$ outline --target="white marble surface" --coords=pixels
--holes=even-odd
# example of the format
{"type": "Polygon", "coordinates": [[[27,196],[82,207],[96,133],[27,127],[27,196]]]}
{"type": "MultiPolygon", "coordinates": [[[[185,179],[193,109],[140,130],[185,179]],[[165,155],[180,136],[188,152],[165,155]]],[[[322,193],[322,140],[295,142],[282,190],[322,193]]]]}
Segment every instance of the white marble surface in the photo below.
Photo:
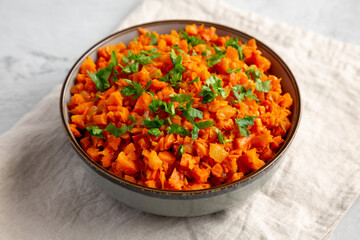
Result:
{"type": "MultiPolygon", "coordinates": [[[[0,82],[0,134],[6,131],[37,103],[44,96],[55,86],[61,83],[75,60],[88,48],[115,29],[124,18],[136,7],[140,0],[134,0],[130,1],[110,0],[97,1],[93,0],[66,1],[24,0],[15,0],[11,1],[0,1],[0,69],[1,73],[0,82]]],[[[360,45],[360,1],[354,0],[345,1],[339,0],[328,1],[324,0],[316,1],[307,0],[299,1],[275,0],[270,2],[265,0],[256,1],[234,0],[223,0],[228,4],[241,9],[249,10],[277,21],[281,21],[320,33],[324,35],[350,43],[360,45]]],[[[340,222],[331,239],[359,239],[360,231],[360,200],[358,199],[340,222]]]]}

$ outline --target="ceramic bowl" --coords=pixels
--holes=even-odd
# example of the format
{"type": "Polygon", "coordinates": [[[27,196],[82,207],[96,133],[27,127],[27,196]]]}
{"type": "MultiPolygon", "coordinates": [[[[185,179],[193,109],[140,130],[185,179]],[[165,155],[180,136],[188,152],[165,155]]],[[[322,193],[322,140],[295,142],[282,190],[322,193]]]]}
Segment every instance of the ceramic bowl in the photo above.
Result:
{"type": "Polygon", "coordinates": [[[172,30],[177,30],[184,29],[186,25],[195,24],[199,25],[204,24],[206,28],[212,26],[216,28],[218,36],[227,36],[238,37],[240,41],[245,42],[253,38],[247,34],[232,28],[214,23],[190,20],[170,20],[168,21],[160,21],[147,23],[131,27],[112,34],[94,45],[79,58],[71,69],[65,80],[61,91],[60,102],[60,107],[62,122],[69,140],[95,182],[109,194],[123,203],[131,207],[147,212],[159,215],[188,217],[203,215],[220,211],[247,200],[248,197],[266,183],[271,176],[275,173],[278,167],[295,135],[299,123],[301,106],[300,97],[298,86],[293,75],[288,67],[280,57],[268,47],[260,41],[256,39],[258,47],[261,51],[271,62],[271,66],[270,73],[278,77],[282,77],[282,87],[284,92],[288,92],[294,100],[292,110],[291,121],[292,125],[286,137],[286,140],[273,159],[269,161],[260,169],[252,173],[237,181],[203,190],[183,191],[175,191],[156,189],[142,186],[132,183],[120,178],[109,172],[98,164],[92,161],[82,148],[68,127],[70,117],[68,113],[67,104],[71,100],[70,88],[74,85],[79,68],[88,55],[93,59],[97,59],[97,49],[106,45],[111,45],[119,43],[121,41],[126,44],[138,36],[137,28],[140,27],[163,34],[168,33],[172,30]]]}

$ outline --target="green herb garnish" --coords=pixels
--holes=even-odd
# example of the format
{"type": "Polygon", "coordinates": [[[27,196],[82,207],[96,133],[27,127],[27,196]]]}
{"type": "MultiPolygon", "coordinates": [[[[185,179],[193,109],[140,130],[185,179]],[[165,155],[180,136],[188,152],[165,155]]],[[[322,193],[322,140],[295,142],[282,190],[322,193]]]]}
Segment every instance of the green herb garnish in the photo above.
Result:
{"type": "Polygon", "coordinates": [[[245,71],[246,74],[249,79],[253,79],[255,81],[256,87],[255,89],[258,91],[265,92],[269,92],[269,91],[271,87],[271,80],[265,81],[261,81],[260,78],[262,75],[261,73],[256,67],[252,66],[248,68],[245,71]]]}
{"type": "Polygon", "coordinates": [[[225,144],[228,142],[230,142],[233,140],[231,139],[226,139],[225,141],[224,137],[226,137],[222,135],[220,130],[217,128],[215,130],[216,134],[217,132],[218,138],[220,143],[225,144]]]}
{"type": "Polygon", "coordinates": [[[172,116],[175,115],[175,108],[173,103],[171,102],[167,103],[162,101],[158,99],[152,99],[148,107],[150,109],[151,113],[153,113],[157,112],[158,109],[160,109],[168,113],[172,116]]]}
{"type": "Polygon", "coordinates": [[[224,98],[226,98],[226,94],[224,89],[221,86],[222,82],[216,75],[212,75],[205,81],[205,85],[203,85],[202,90],[203,91],[199,92],[199,95],[203,97],[203,99],[202,103],[208,103],[213,102],[213,99],[217,97],[219,95],[223,97],[224,98]],[[214,92],[209,88],[211,87],[214,91],[214,92]]]}
{"type": "Polygon", "coordinates": [[[186,128],[174,123],[171,123],[167,129],[168,134],[174,133],[175,134],[179,134],[183,136],[190,136],[190,133],[186,128]]]}
{"type": "Polygon", "coordinates": [[[180,155],[184,154],[184,146],[182,145],[181,144],[178,148],[178,154],[180,155]]]}
{"type": "Polygon", "coordinates": [[[112,50],[111,56],[111,60],[108,66],[104,68],[100,69],[94,73],[87,71],[87,73],[93,81],[94,82],[97,89],[101,91],[104,91],[110,87],[110,84],[108,80],[112,72],[113,74],[113,71],[116,76],[117,72],[114,72],[115,69],[114,69],[117,64],[118,66],[118,63],[115,52],[113,51],[112,50]]]}
{"type": "Polygon", "coordinates": [[[239,42],[237,37],[236,39],[231,38],[225,42],[225,46],[227,47],[230,46],[234,48],[238,51],[239,59],[243,61],[244,59],[243,50],[241,46],[240,44],[239,46],[239,42]]]}
{"type": "Polygon", "coordinates": [[[248,126],[250,125],[254,125],[254,119],[258,118],[256,117],[258,116],[247,116],[241,119],[237,118],[236,117],[235,121],[238,127],[241,134],[242,135],[245,137],[248,137],[250,135],[250,131],[248,130],[248,126]]]}
{"type": "Polygon", "coordinates": [[[238,69],[230,68],[225,71],[228,73],[230,73],[234,72],[239,73],[240,72],[242,68],[238,69]]]}
{"type": "Polygon", "coordinates": [[[143,89],[141,84],[135,81],[132,81],[128,79],[124,79],[129,85],[122,88],[121,93],[125,95],[125,96],[129,96],[134,95],[132,98],[133,100],[137,98],[143,94],[149,88],[151,84],[151,80],[147,82],[147,85],[145,89],[143,89]]]}
{"type": "Polygon", "coordinates": [[[135,123],[132,124],[128,126],[126,125],[121,126],[123,127],[117,128],[113,123],[109,123],[105,129],[102,129],[98,126],[92,126],[86,127],[86,129],[90,134],[95,136],[98,138],[104,138],[102,134],[103,131],[107,131],[112,134],[117,138],[121,137],[124,134],[132,129],[135,124],[135,123]]]}
{"type": "Polygon", "coordinates": [[[237,100],[241,102],[242,101],[246,98],[245,97],[257,100],[258,102],[259,100],[253,93],[251,87],[248,88],[248,90],[244,90],[246,89],[242,86],[240,85],[235,85],[232,89],[237,100]]]}
{"type": "Polygon", "coordinates": [[[223,57],[225,57],[225,54],[226,50],[222,50],[217,46],[214,44],[213,45],[215,52],[215,54],[211,55],[210,58],[206,59],[207,62],[210,67],[212,67],[216,64],[220,62],[223,57]]]}
{"type": "Polygon", "coordinates": [[[158,41],[156,36],[152,31],[151,34],[148,32],[146,33],[146,37],[150,38],[150,45],[157,45],[158,43],[158,41]]]}
{"type": "Polygon", "coordinates": [[[188,94],[180,94],[174,95],[176,94],[171,94],[170,97],[172,101],[177,102],[183,103],[188,102],[191,100],[192,96],[188,94]]]}
{"type": "Polygon", "coordinates": [[[199,76],[198,78],[197,76],[195,79],[189,82],[189,84],[199,82],[200,80],[199,76]]]}
{"type": "Polygon", "coordinates": [[[182,62],[182,56],[180,53],[177,57],[173,49],[172,50],[170,54],[170,57],[174,66],[174,68],[167,74],[159,79],[160,81],[169,82],[170,82],[170,85],[175,88],[178,88],[182,81],[182,71],[183,73],[186,69],[183,67],[182,62]]]}
{"type": "Polygon", "coordinates": [[[194,46],[195,46],[199,44],[203,44],[204,42],[203,40],[197,37],[193,36],[190,36],[183,30],[178,31],[181,33],[181,38],[185,39],[188,43],[189,45],[194,46]]]}

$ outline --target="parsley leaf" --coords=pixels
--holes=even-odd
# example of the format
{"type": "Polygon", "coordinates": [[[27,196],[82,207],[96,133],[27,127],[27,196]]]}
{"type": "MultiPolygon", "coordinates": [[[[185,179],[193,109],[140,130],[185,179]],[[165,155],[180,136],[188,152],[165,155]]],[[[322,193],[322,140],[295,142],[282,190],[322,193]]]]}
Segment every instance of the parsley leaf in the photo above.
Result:
{"type": "Polygon", "coordinates": [[[144,119],[142,123],[145,127],[152,128],[159,128],[163,125],[164,121],[163,119],[159,119],[159,117],[157,116],[152,120],[149,118],[144,119]]]}
{"type": "Polygon", "coordinates": [[[202,121],[204,122],[193,123],[193,127],[192,132],[191,131],[192,137],[193,139],[197,139],[198,135],[200,129],[203,129],[213,126],[214,122],[215,121],[202,121]]]}
{"type": "Polygon", "coordinates": [[[199,92],[199,95],[203,97],[202,103],[208,103],[213,102],[213,98],[216,98],[217,96],[210,88],[204,85],[201,92],[199,92]]]}
{"type": "Polygon", "coordinates": [[[181,49],[180,49],[178,45],[173,45],[172,48],[178,51],[178,52],[183,54],[189,56],[186,52],[181,49]]]}
{"type": "Polygon", "coordinates": [[[182,81],[182,71],[183,73],[186,69],[183,67],[182,62],[182,56],[180,53],[176,58],[176,55],[173,49],[172,50],[170,54],[170,57],[174,66],[174,68],[167,74],[159,79],[160,81],[169,82],[172,87],[178,88],[182,81]]]}
{"type": "Polygon", "coordinates": [[[239,43],[238,38],[235,39],[231,38],[225,42],[226,49],[229,45],[230,46],[234,48],[238,51],[239,59],[243,61],[244,59],[243,50],[241,46],[241,45],[237,44],[239,43]]]}
{"type": "Polygon", "coordinates": [[[189,84],[199,82],[200,80],[199,76],[198,78],[197,76],[195,79],[189,82],[189,84]]]}
{"type": "Polygon", "coordinates": [[[115,136],[117,138],[121,137],[121,136],[132,129],[135,124],[135,123],[132,124],[128,126],[126,125],[121,126],[123,127],[117,128],[113,123],[109,123],[107,127],[103,130],[109,132],[115,136]]]}
{"type": "Polygon", "coordinates": [[[271,87],[271,80],[266,81],[262,81],[259,79],[262,75],[261,73],[256,67],[252,66],[245,70],[247,77],[251,79],[251,78],[255,81],[256,87],[255,89],[259,91],[265,92],[269,92],[269,91],[271,87]]]}
{"type": "Polygon", "coordinates": [[[199,44],[203,44],[204,42],[203,40],[197,37],[193,36],[190,36],[183,30],[178,31],[181,33],[181,38],[185,39],[188,43],[189,45],[194,46],[198,45],[199,44]]]}
{"type": "Polygon", "coordinates": [[[158,43],[158,41],[156,36],[152,31],[151,34],[148,32],[146,33],[146,37],[150,38],[150,45],[157,45],[158,43]]]}
{"type": "Polygon", "coordinates": [[[102,129],[98,126],[92,126],[86,127],[87,131],[92,135],[96,136],[98,138],[104,138],[102,134],[103,131],[107,131],[112,134],[117,138],[121,137],[123,134],[131,130],[135,124],[135,123],[132,124],[128,126],[126,125],[121,126],[123,127],[117,128],[113,123],[109,123],[105,129],[102,129]]]}
{"type": "Polygon", "coordinates": [[[123,66],[119,64],[120,67],[122,67],[122,71],[126,74],[128,74],[135,73],[139,71],[139,64],[144,65],[146,65],[152,63],[152,60],[162,56],[162,54],[158,52],[159,53],[154,53],[158,50],[156,48],[152,48],[151,50],[146,51],[142,51],[137,55],[132,52],[133,51],[128,51],[128,55],[123,57],[123,64],[127,64],[128,62],[133,61],[128,66],[124,67],[123,66]]]}
{"type": "Polygon", "coordinates": [[[148,133],[156,137],[161,136],[159,135],[163,134],[163,131],[161,131],[157,128],[152,128],[148,130],[148,133]]]}
{"type": "Polygon", "coordinates": [[[180,155],[184,154],[184,146],[182,145],[181,144],[178,148],[178,154],[180,155]]]}
{"type": "Polygon", "coordinates": [[[135,122],[136,122],[135,116],[131,115],[128,117],[130,121],[135,122]]]}
{"type": "Polygon", "coordinates": [[[132,98],[133,100],[137,98],[143,94],[150,86],[151,84],[151,79],[147,84],[147,85],[145,89],[143,89],[141,84],[135,81],[132,81],[128,79],[124,79],[126,82],[130,84],[131,85],[126,86],[122,88],[121,93],[125,95],[125,96],[129,96],[134,95],[132,98]]]}
{"type": "MultiPolygon", "coordinates": [[[[107,67],[100,69],[94,73],[87,71],[87,73],[93,81],[94,82],[97,89],[101,91],[103,91],[109,88],[110,86],[110,84],[108,80],[115,67],[118,63],[115,52],[113,50],[111,54],[111,59],[109,64],[107,67]]],[[[115,75],[117,74],[115,73],[114,73],[115,75]]]]}
{"type": "Polygon", "coordinates": [[[214,121],[201,121],[203,122],[198,122],[197,125],[199,129],[205,129],[213,126],[214,125],[214,121]]]}
{"type": "Polygon", "coordinates": [[[215,54],[211,55],[210,58],[206,59],[207,62],[210,67],[212,67],[216,64],[220,62],[223,57],[225,57],[225,54],[226,50],[222,50],[217,46],[214,44],[213,45],[215,52],[215,54]]]}
{"type": "Polygon", "coordinates": [[[204,50],[202,50],[201,55],[206,57],[207,56],[207,52],[204,50]]]}
{"type": "Polygon", "coordinates": [[[168,134],[174,133],[175,134],[179,134],[183,136],[190,136],[190,133],[186,128],[179,125],[175,123],[171,123],[168,128],[168,130],[167,128],[168,134]]]}
{"type": "Polygon", "coordinates": [[[175,108],[173,103],[171,102],[167,103],[162,101],[158,99],[152,99],[148,107],[151,111],[151,113],[155,113],[159,108],[164,111],[168,113],[172,116],[175,115],[175,108]]]}
{"type": "Polygon", "coordinates": [[[228,73],[230,73],[234,72],[239,73],[240,72],[242,68],[239,69],[229,68],[225,71],[228,73]]]}
{"type": "Polygon", "coordinates": [[[194,120],[197,117],[201,119],[203,118],[203,112],[197,109],[193,108],[192,108],[191,104],[193,103],[193,99],[192,101],[186,104],[186,108],[183,106],[179,106],[180,110],[181,110],[182,114],[189,122],[193,124],[193,128],[191,134],[192,138],[195,139],[199,136],[198,135],[200,129],[204,129],[212,126],[215,123],[212,121],[206,121],[195,123],[194,120]]]}
{"type": "Polygon", "coordinates": [[[98,138],[104,138],[104,136],[102,134],[103,130],[98,126],[88,126],[87,128],[86,126],[86,130],[92,135],[96,136],[98,138]]]}
{"type": "Polygon", "coordinates": [[[224,89],[221,86],[222,82],[216,75],[212,75],[205,81],[205,85],[203,85],[202,90],[203,91],[199,92],[199,95],[203,97],[203,99],[202,103],[208,103],[213,102],[213,98],[215,98],[219,95],[223,97],[224,98],[226,98],[226,94],[224,89]],[[210,85],[214,91],[214,92],[210,89],[210,85]]]}
{"type": "Polygon", "coordinates": [[[224,137],[226,137],[222,135],[220,130],[217,128],[215,130],[216,134],[217,132],[218,138],[220,143],[225,144],[228,142],[231,142],[232,140],[233,139],[229,139],[225,140],[224,137]]]}
{"type": "Polygon", "coordinates": [[[265,81],[261,81],[260,79],[256,79],[255,81],[256,85],[256,90],[264,92],[269,92],[269,91],[271,87],[271,80],[265,81]]]}
{"type": "Polygon", "coordinates": [[[193,56],[197,56],[197,54],[195,50],[193,50],[192,55],[193,56]]]}
{"type": "Polygon", "coordinates": [[[183,103],[184,102],[189,102],[191,100],[192,96],[188,94],[180,94],[174,95],[176,94],[171,94],[170,97],[172,101],[177,102],[183,103]]]}
{"type": "Polygon", "coordinates": [[[241,119],[237,118],[236,117],[235,121],[238,127],[241,134],[242,135],[246,137],[248,137],[250,135],[250,131],[248,130],[248,126],[250,125],[254,125],[254,119],[258,118],[256,117],[258,116],[247,116],[241,119]]]}
{"type": "Polygon", "coordinates": [[[97,101],[99,97],[100,91],[98,91],[94,100],[95,103],[97,101]]]}
{"type": "Polygon", "coordinates": [[[249,79],[255,79],[253,80],[260,78],[262,75],[260,71],[254,66],[252,66],[248,68],[245,71],[245,73],[249,79]]]}
{"type": "Polygon", "coordinates": [[[258,102],[259,100],[253,93],[251,87],[249,87],[247,91],[246,91],[244,87],[240,85],[235,85],[232,89],[236,98],[241,102],[242,101],[246,98],[245,97],[257,100],[258,102]]]}

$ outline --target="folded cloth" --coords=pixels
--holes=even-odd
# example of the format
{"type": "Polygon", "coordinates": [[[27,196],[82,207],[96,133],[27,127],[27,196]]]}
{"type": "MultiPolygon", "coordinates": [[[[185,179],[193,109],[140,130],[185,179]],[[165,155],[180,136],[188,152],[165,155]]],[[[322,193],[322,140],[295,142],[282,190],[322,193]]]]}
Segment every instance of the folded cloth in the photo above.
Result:
{"type": "Polygon", "coordinates": [[[245,203],[224,211],[206,216],[189,218],[174,218],[157,216],[141,212],[121,204],[106,194],[91,181],[67,140],[59,117],[58,102],[60,87],[56,88],[10,130],[0,137],[0,236],[5,239],[189,239],[327,239],[341,217],[360,193],[360,160],[359,155],[360,107],[360,48],[334,40],[284,24],[274,22],[251,13],[232,9],[216,0],[198,1],[185,0],[181,1],[155,0],[143,2],[122,24],[121,28],[143,22],[162,19],[200,19],[225,24],[251,34],[271,47],[287,62],[295,75],[300,87],[303,103],[302,121],[294,142],[285,155],[283,163],[276,175],[245,203]]]}

